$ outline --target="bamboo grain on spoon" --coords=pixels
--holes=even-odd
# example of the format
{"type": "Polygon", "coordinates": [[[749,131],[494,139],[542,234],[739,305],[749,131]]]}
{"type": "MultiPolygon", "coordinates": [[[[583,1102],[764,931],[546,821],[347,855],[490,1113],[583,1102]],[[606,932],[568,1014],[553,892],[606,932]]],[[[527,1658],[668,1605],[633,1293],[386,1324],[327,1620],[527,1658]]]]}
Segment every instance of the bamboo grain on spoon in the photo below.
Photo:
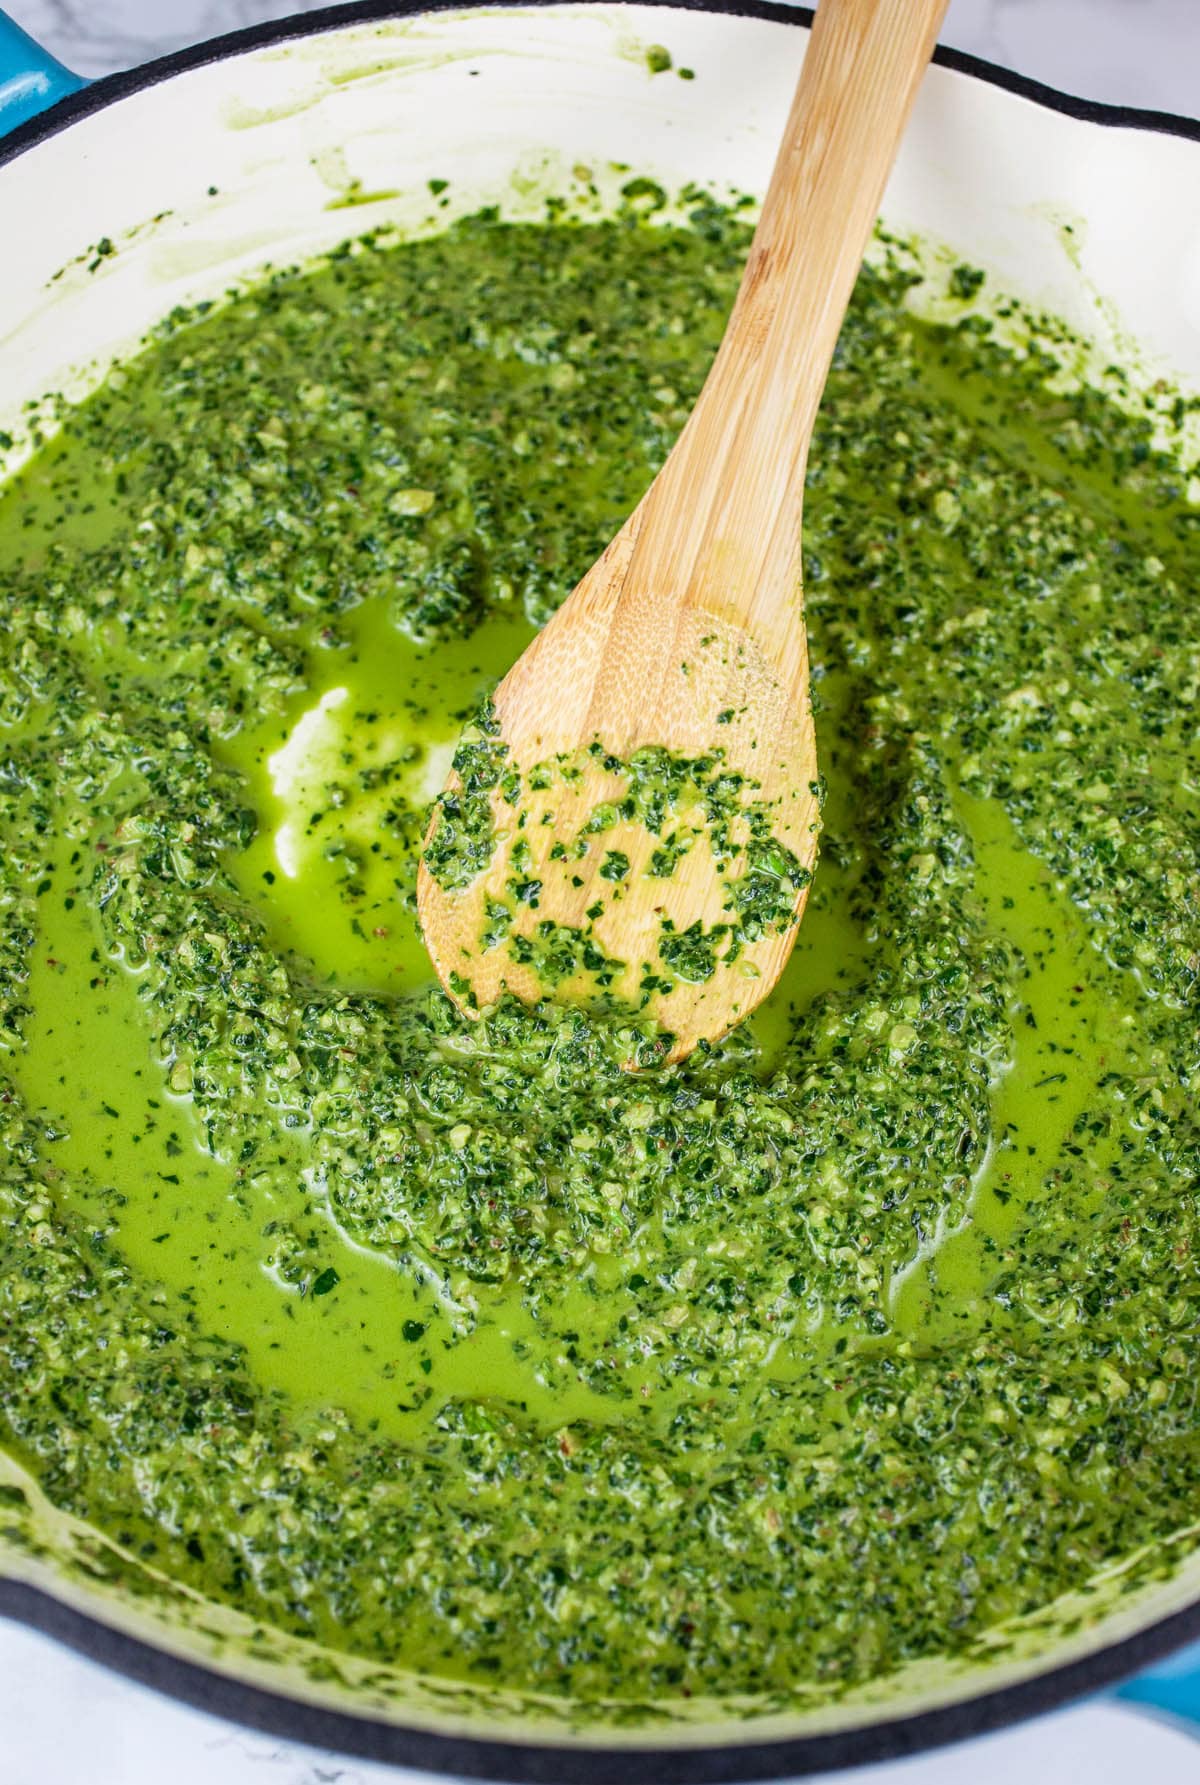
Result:
{"type": "Polygon", "coordinates": [[[493,718],[461,756],[432,819],[418,880],[418,912],[440,981],[468,1012],[486,1008],[502,994],[601,1001],[638,1010],[671,1036],[667,1058],[677,1059],[741,1021],[771,990],[788,959],[817,857],[819,786],[801,581],[802,497],[810,440],[839,329],[947,0],[822,0],[729,326],[697,403],[664,467],[626,524],[496,689],[493,718]],[[665,861],[664,832],[644,823],[646,800],[629,799],[631,761],[644,789],[664,773],[677,784],[665,861]],[[487,799],[488,836],[482,858],[455,852],[455,832],[472,800],[487,799]],[[743,809],[721,839],[709,820],[732,786],[743,809]]]}

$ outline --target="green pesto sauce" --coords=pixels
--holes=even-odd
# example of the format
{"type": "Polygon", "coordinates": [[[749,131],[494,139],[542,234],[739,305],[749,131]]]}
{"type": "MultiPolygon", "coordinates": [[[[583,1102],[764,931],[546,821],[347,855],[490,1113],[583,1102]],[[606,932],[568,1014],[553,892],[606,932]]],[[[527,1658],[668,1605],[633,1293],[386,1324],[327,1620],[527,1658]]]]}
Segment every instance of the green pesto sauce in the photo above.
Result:
{"type": "MultiPolygon", "coordinates": [[[[535,764],[524,776],[514,764],[490,699],[485,699],[465,730],[452,758],[453,780],[434,802],[435,824],[421,857],[437,883],[450,892],[467,888],[488,869],[500,845],[497,822],[514,835],[502,898],[486,897],[473,952],[501,951],[516,964],[534,968],[538,995],[640,1015],[657,991],[670,992],[678,982],[706,983],[720,966],[737,963],[748,943],[779,934],[794,925],[797,894],[811,883],[812,873],[774,832],[776,803],[760,797],[761,783],[730,767],[719,747],[697,758],[648,745],[623,760],[596,739],[586,749],[535,764]],[[643,879],[661,887],[696,848],[703,848],[721,897],[721,918],[707,925],[700,916],[682,925],[662,915],[649,959],[631,961],[606,955],[595,925],[643,879]],[[542,907],[586,885],[594,868],[593,897],[579,926],[536,915],[542,907]],[[605,796],[568,818],[561,798],[591,784],[591,773],[603,775],[605,796]],[[608,846],[613,838],[639,849],[637,866],[626,849],[608,846]]],[[[468,976],[452,972],[449,986],[470,1009],[478,1006],[468,976]]],[[[823,799],[823,786],[812,783],[813,795],[823,799]]]]}
{"type": "Polygon", "coordinates": [[[677,1068],[621,1069],[648,1038],[626,1019],[512,1004],[468,1022],[432,984],[413,914],[416,852],[464,722],[631,509],[679,430],[720,335],[748,241],[737,218],[700,204],[690,226],[465,224],[421,244],[349,247],[316,271],[284,273],[211,315],[174,317],[0,496],[0,1065],[0,1422],[48,1495],[177,1578],[271,1626],[427,1671],[592,1698],[837,1693],[919,1657],[982,1652],[997,1626],[1136,1556],[1159,1569],[1200,1494],[1198,1194],[1196,519],[1177,469],[1097,394],[1049,388],[1040,354],[1007,358],[977,322],[933,330],[907,314],[901,274],[862,275],[814,442],[806,503],[807,599],[827,796],[821,863],[786,978],[747,1026],[677,1068]]]}

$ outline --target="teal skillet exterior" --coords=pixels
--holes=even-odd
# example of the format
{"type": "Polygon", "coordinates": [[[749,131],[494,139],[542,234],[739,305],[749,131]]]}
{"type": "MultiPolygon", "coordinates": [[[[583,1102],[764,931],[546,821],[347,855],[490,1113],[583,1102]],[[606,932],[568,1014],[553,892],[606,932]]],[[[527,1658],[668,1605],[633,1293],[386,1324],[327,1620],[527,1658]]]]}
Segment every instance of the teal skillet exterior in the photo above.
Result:
{"type": "MultiPolygon", "coordinates": [[[[4,13],[0,11],[0,138],[86,86],[87,82],[62,65],[4,13]]],[[[1114,1690],[1114,1697],[1176,1722],[1191,1724],[1200,1735],[1200,1643],[1141,1673],[1114,1690]]]]}
{"type": "Polygon", "coordinates": [[[61,99],[81,89],[86,82],[63,66],[8,17],[0,12],[0,137],[17,125],[34,117],[61,99]]]}
{"type": "Polygon", "coordinates": [[[1194,1644],[1118,1686],[1112,1696],[1173,1722],[1186,1724],[1200,1736],[1200,1644],[1194,1644]]]}

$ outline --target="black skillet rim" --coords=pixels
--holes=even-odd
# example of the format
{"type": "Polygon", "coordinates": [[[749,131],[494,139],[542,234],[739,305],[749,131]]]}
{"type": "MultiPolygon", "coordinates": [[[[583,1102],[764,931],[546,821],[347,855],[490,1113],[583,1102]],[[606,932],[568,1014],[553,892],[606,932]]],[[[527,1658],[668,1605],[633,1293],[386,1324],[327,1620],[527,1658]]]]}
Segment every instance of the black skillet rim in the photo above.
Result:
{"type": "MultiPolygon", "coordinates": [[[[0,1578],[0,1614],[24,1623],[82,1655],[199,1710],[271,1735],[372,1760],[459,1777],[517,1781],[521,1785],[613,1785],[707,1785],[792,1778],[886,1761],[982,1735],[1102,1690],[1200,1636],[1200,1600],[1081,1658],[1000,1688],[914,1714],[890,1716],[839,1730],[765,1742],[663,1747],[594,1746],[443,1734],[315,1705],[237,1679],[136,1638],[25,1581],[0,1578]]],[[[359,23],[462,9],[451,0],[355,0],[228,33],[97,80],[12,130],[0,143],[0,167],[75,123],[134,93],[187,71],[255,49],[359,23]]],[[[1080,99],[963,52],[939,45],[934,62],[1082,122],[1174,135],[1200,144],[1200,119],[1080,99]]],[[[707,11],[809,28],[813,10],[764,0],[637,0],[667,10],[707,11]]],[[[470,9],[512,6],[514,0],[467,0],[470,9]]],[[[556,0],[518,0],[522,6],[554,4],[556,0]]]]}

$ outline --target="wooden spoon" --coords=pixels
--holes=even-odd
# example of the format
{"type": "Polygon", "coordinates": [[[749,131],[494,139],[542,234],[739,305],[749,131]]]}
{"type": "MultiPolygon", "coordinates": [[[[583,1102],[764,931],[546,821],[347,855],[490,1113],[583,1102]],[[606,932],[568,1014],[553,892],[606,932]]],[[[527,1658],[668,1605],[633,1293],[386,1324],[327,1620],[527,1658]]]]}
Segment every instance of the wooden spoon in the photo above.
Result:
{"type": "Polygon", "coordinates": [[[671,1036],[665,1057],[676,1060],[740,1022],[771,990],[788,959],[816,859],[820,801],[801,582],[801,506],[809,441],[845,308],[947,0],[822,0],[740,290],[720,349],[689,421],[647,495],[600,558],[498,686],[493,717],[468,735],[432,818],[418,881],[419,913],[439,979],[464,1009],[477,1013],[507,990],[530,1002],[543,995],[638,1008],[671,1036]]]}

